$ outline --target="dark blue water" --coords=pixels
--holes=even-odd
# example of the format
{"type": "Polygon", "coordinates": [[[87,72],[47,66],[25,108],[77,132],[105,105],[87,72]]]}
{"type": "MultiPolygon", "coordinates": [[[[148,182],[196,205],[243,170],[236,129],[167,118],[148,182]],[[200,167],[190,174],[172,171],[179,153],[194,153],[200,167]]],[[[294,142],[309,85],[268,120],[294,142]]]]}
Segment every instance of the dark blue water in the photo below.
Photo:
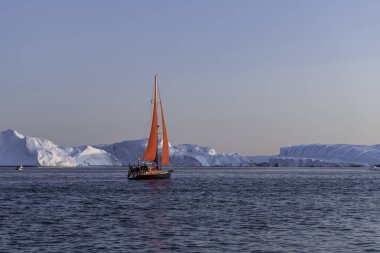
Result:
{"type": "Polygon", "coordinates": [[[0,252],[380,252],[380,172],[360,169],[177,169],[170,180],[152,181],[128,181],[126,169],[27,169],[23,171],[1,168],[0,175],[0,252]]]}

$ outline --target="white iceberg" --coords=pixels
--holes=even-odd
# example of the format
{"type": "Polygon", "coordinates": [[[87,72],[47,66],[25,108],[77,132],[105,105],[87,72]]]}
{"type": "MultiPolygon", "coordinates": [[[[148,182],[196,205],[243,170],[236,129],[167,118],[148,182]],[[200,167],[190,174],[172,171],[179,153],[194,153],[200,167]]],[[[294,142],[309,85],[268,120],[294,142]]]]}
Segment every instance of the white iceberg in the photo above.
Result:
{"type": "MultiPolygon", "coordinates": [[[[218,154],[215,149],[193,144],[181,144],[183,145],[170,146],[170,158],[173,166],[252,166],[262,164],[266,166],[268,158],[270,166],[293,167],[321,167],[350,166],[365,166],[380,165],[380,145],[317,144],[282,147],[278,156],[268,157],[248,157],[237,154],[218,154]]],[[[91,146],[82,146],[73,148],[69,147],[59,146],[50,141],[45,139],[25,136],[13,130],[9,129],[0,133],[0,166],[7,166],[25,165],[34,166],[60,166],[64,167],[85,166],[118,166],[136,162],[142,158],[147,144],[147,139],[125,141],[112,144],[107,144],[91,146]]]]}
{"type": "MultiPolygon", "coordinates": [[[[27,166],[60,166],[64,167],[87,166],[116,166],[127,165],[139,161],[143,156],[147,143],[147,139],[125,141],[117,143],[91,146],[69,147],[61,146],[57,145],[50,141],[45,139],[25,136],[13,130],[7,130],[0,133],[0,165],[5,166],[15,166],[21,164],[27,166]]],[[[176,146],[170,146],[170,157],[172,165],[177,166],[249,166],[251,163],[249,159],[244,156],[236,154],[218,154],[215,149],[192,144],[184,144],[176,146]]]]}
{"type": "Polygon", "coordinates": [[[0,165],[5,166],[27,165],[36,166],[60,166],[69,167],[76,166],[75,162],[67,152],[50,141],[45,139],[24,136],[16,131],[10,129],[0,133],[0,165]]]}
{"type": "MultiPolygon", "coordinates": [[[[218,154],[215,149],[192,144],[181,144],[183,145],[171,146],[170,144],[170,159],[173,166],[181,167],[186,166],[250,166],[252,163],[247,157],[236,154],[218,154]]],[[[143,158],[144,153],[147,143],[147,139],[140,140],[135,140],[119,142],[120,143],[109,144],[95,145],[96,148],[102,149],[113,155],[115,157],[124,165],[137,162],[143,158]]]]}
{"type": "Polygon", "coordinates": [[[93,146],[95,147],[95,148],[103,150],[114,156],[121,164],[125,165],[136,162],[143,157],[147,144],[147,140],[145,139],[141,139],[143,140],[134,140],[126,141],[110,144],[102,144],[93,146]]]}
{"type": "Polygon", "coordinates": [[[82,146],[80,147],[72,148],[68,150],[70,154],[78,166],[121,166],[121,164],[114,156],[107,152],[103,150],[95,148],[91,146],[82,146]]]}
{"type": "Polygon", "coordinates": [[[291,167],[326,167],[337,166],[341,167],[354,166],[368,166],[380,164],[380,145],[360,145],[338,144],[312,144],[308,145],[300,145],[281,147],[279,156],[270,158],[270,166],[291,167]]]}

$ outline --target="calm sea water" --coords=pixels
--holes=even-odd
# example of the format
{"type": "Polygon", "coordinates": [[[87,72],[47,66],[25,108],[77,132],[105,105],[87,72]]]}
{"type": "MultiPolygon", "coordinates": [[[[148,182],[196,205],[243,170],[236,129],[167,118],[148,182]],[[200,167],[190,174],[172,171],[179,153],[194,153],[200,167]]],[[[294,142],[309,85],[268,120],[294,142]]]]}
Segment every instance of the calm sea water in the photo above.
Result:
{"type": "Polygon", "coordinates": [[[94,169],[49,169],[27,168],[22,172],[12,169],[0,168],[0,252],[380,252],[380,172],[361,168],[351,169],[281,169],[238,169],[234,168],[212,169],[177,169],[170,180],[152,181],[127,181],[127,169],[98,168],[94,169]]]}

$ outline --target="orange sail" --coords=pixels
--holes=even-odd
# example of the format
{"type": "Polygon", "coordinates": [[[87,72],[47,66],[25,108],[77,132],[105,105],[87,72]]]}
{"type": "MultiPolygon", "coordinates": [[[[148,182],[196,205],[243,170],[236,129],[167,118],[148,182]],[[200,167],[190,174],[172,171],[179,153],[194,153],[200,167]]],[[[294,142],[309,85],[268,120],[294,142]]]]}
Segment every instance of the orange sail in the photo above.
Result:
{"type": "Polygon", "coordinates": [[[164,117],[162,102],[161,97],[159,92],[160,105],[161,113],[161,117],[163,133],[163,138],[162,155],[162,165],[169,165],[169,150],[167,134],[165,122],[164,117]]]}
{"type": "Polygon", "coordinates": [[[153,112],[152,123],[151,128],[150,135],[147,147],[143,159],[157,162],[158,137],[158,130],[157,109],[157,86],[156,77],[155,75],[154,87],[154,91],[153,112]]]}

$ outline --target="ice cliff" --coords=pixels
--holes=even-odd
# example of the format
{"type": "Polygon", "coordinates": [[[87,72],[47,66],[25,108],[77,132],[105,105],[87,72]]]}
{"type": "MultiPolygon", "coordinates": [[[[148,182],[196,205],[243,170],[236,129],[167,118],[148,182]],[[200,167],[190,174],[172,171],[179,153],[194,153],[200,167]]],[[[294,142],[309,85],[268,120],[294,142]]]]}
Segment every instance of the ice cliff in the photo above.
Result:
{"type": "MultiPolygon", "coordinates": [[[[187,166],[268,166],[291,167],[321,167],[364,166],[380,165],[380,145],[371,145],[325,144],[299,145],[282,147],[278,156],[254,157],[248,157],[237,154],[218,154],[215,149],[193,144],[181,144],[183,145],[170,146],[170,157],[172,165],[180,167],[187,166]]],[[[66,147],[57,145],[50,141],[45,139],[25,136],[13,130],[10,129],[5,131],[0,132],[0,166],[14,166],[18,165],[45,166],[60,166],[64,167],[85,166],[119,166],[137,162],[139,158],[142,158],[147,144],[147,139],[125,141],[112,144],[95,145],[95,146],[66,147]]]]}
{"type": "MultiPolygon", "coordinates": [[[[60,166],[64,167],[85,166],[118,166],[136,162],[143,156],[147,143],[147,139],[126,141],[112,144],[107,144],[91,146],[67,147],[57,145],[50,141],[45,139],[25,136],[13,130],[7,130],[0,133],[0,166],[14,166],[18,165],[41,166],[60,166]]],[[[177,166],[249,166],[253,164],[247,157],[236,154],[218,154],[215,149],[192,144],[181,144],[183,145],[170,146],[170,157],[172,165],[177,166]]]]}
{"type": "Polygon", "coordinates": [[[50,141],[45,139],[24,136],[16,131],[10,129],[0,133],[0,165],[5,166],[13,166],[22,164],[24,165],[47,166],[63,166],[67,167],[76,166],[75,161],[67,152],[50,141]]]}
{"type": "MultiPolygon", "coordinates": [[[[218,154],[213,148],[205,147],[193,144],[182,144],[175,146],[170,145],[170,155],[171,163],[175,166],[181,167],[188,166],[250,166],[252,163],[247,157],[236,154],[218,154]]],[[[137,162],[139,158],[143,157],[144,152],[147,144],[147,138],[142,140],[134,140],[105,145],[95,145],[96,148],[103,149],[117,158],[122,164],[127,165],[127,164],[137,162]]]]}
{"type": "Polygon", "coordinates": [[[121,164],[114,156],[107,152],[103,150],[95,148],[91,146],[79,146],[81,147],[71,148],[67,149],[74,160],[78,166],[121,166],[121,164]]]}
{"type": "Polygon", "coordinates": [[[120,142],[112,144],[106,144],[96,145],[93,147],[103,150],[112,155],[122,163],[120,164],[126,165],[138,161],[138,159],[143,157],[146,145],[147,145],[147,140],[143,139],[144,140],[133,140],[120,142]]]}
{"type": "Polygon", "coordinates": [[[368,166],[380,164],[380,145],[360,145],[338,144],[312,144],[308,145],[300,145],[281,147],[279,156],[270,158],[270,166],[289,167],[325,167],[368,166]]]}

